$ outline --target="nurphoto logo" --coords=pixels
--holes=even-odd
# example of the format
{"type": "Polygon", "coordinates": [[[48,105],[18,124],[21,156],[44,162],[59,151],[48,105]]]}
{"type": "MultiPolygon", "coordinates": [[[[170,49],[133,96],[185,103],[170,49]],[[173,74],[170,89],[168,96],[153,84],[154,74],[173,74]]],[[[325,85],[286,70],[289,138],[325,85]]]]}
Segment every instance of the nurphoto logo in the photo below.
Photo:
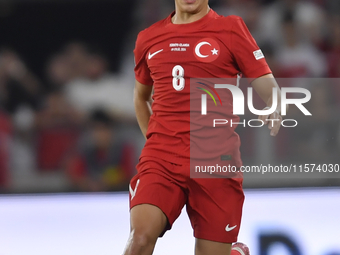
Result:
{"type": "MultiPolygon", "coordinates": [[[[224,106],[217,90],[227,89],[231,92],[233,101],[233,115],[245,115],[245,97],[243,91],[238,86],[227,84],[214,84],[214,86],[210,86],[202,82],[196,82],[199,84],[204,86],[197,88],[207,93],[201,95],[201,115],[208,115],[207,99],[207,95],[209,95],[217,107],[217,102],[213,94],[215,94],[221,105],[224,106]]],[[[281,87],[281,116],[287,116],[286,108],[287,105],[294,105],[306,116],[313,116],[304,105],[311,100],[311,95],[310,91],[304,88],[294,87],[281,87]],[[287,95],[291,93],[300,94],[302,98],[288,98],[287,95]]],[[[247,105],[250,112],[259,116],[269,116],[276,111],[278,104],[278,88],[273,88],[272,93],[272,107],[267,107],[261,110],[255,109],[253,99],[253,88],[248,86],[247,93],[247,105]]],[[[245,120],[242,122],[233,122],[232,120],[224,119],[213,119],[213,127],[220,125],[240,125],[246,126],[246,124],[250,127],[261,127],[265,125],[264,121],[257,119],[252,119],[247,122],[245,120]]],[[[298,124],[297,120],[293,119],[283,119],[281,125],[284,127],[296,127],[298,124]],[[289,125],[288,123],[294,123],[289,125]]],[[[265,121],[271,122],[273,126],[275,121],[281,121],[278,119],[268,119],[265,121]]]]}

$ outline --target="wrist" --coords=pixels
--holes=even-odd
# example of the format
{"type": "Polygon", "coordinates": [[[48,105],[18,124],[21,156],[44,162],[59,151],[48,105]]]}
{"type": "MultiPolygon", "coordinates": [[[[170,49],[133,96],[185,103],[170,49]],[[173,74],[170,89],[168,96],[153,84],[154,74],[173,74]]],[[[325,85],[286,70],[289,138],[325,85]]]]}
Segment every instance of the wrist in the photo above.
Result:
{"type": "MultiPolygon", "coordinates": [[[[274,112],[277,112],[280,116],[281,114],[281,109],[277,108],[274,112]]],[[[268,110],[272,107],[268,107],[268,106],[263,109],[264,110],[268,110]]]]}

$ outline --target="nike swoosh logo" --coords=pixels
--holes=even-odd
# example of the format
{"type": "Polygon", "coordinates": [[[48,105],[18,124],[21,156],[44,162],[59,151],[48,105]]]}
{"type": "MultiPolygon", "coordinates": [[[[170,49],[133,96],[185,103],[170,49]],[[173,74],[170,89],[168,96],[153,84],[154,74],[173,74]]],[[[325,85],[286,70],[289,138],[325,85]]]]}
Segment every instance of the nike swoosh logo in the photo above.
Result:
{"type": "Polygon", "coordinates": [[[139,178],[136,183],[134,191],[131,186],[132,185],[129,185],[129,189],[131,197],[131,200],[135,197],[136,193],[140,180],[139,178]]]}
{"type": "Polygon", "coordinates": [[[162,49],[158,51],[153,53],[154,54],[150,54],[150,51],[149,54],[148,58],[150,61],[150,59],[159,53],[163,51],[163,49],[162,49]]]}
{"type": "Polygon", "coordinates": [[[236,228],[238,226],[236,225],[232,227],[229,227],[229,224],[228,224],[225,229],[227,232],[228,232],[236,228]]]}

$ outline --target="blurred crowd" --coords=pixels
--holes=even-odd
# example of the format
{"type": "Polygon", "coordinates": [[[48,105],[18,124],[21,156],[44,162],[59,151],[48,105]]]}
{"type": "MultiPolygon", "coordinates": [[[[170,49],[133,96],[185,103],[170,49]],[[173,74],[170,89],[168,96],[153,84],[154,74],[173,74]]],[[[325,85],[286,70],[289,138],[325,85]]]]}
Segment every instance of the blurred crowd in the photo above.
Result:
{"type": "Polygon", "coordinates": [[[0,64],[1,112],[0,121],[1,133],[0,183],[3,188],[8,189],[15,179],[30,178],[36,174],[50,172],[60,172],[67,177],[70,190],[91,191],[119,190],[127,188],[128,181],[134,173],[134,166],[137,159],[136,154],[138,139],[133,139],[136,128],[132,98],[133,84],[127,86],[118,74],[113,74],[108,71],[109,63],[104,54],[98,49],[80,42],[72,42],[64,46],[61,51],[52,56],[46,64],[46,83],[43,85],[42,79],[34,75],[20,58],[13,50],[4,48],[0,52],[0,64]]]}
{"type": "MultiPolygon", "coordinates": [[[[135,119],[132,99],[134,82],[132,49],[138,31],[167,16],[173,9],[173,0],[158,1],[145,0],[139,2],[140,8],[136,8],[135,19],[135,26],[126,44],[128,54],[121,64],[122,68],[119,73],[111,73],[110,64],[115,59],[108,59],[103,49],[87,42],[67,42],[45,62],[45,75],[41,77],[35,74],[16,51],[17,50],[0,45],[0,190],[6,192],[55,190],[60,191],[93,191],[126,190],[130,178],[134,175],[140,149],[144,142],[135,119]]],[[[328,0],[283,0],[271,1],[237,0],[212,0],[211,5],[215,11],[222,15],[238,15],[243,18],[263,51],[276,78],[339,78],[340,74],[340,1],[328,0]]],[[[308,107],[313,113],[313,120],[303,123],[293,130],[283,131],[275,147],[278,160],[323,160],[327,163],[332,160],[339,161],[340,127],[339,128],[340,83],[334,79],[326,85],[316,81],[306,85],[315,96],[308,107]]],[[[242,149],[245,161],[253,162],[256,156],[254,132],[240,131],[245,144],[242,149]]],[[[298,115],[293,109],[291,116],[298,115]]]]}

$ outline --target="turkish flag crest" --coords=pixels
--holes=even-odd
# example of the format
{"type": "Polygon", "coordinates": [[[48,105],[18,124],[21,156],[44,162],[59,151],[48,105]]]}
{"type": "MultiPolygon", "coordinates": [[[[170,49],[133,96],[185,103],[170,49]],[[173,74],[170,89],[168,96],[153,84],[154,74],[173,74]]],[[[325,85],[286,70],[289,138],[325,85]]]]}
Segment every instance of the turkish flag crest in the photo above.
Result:
{"type": "Polygon", "coordinates": [[[220,54],[220,47],[216,40],[209,38],[205,38],[199,41],[198,41],[194,48],[194,54],[197,59],[198,60],[202,62],[212,62],[218,58],[220,54]]]}

